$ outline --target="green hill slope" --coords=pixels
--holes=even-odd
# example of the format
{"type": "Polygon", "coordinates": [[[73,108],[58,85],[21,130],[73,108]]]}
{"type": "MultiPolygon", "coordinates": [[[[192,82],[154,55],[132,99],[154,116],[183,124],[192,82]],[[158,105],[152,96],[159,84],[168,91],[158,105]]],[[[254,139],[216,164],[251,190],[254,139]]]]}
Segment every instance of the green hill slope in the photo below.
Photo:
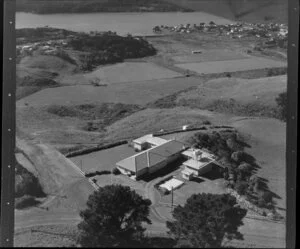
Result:
{"type": "Polygon", "coordinates": [[[50,0],[17,0],[17,11],[39,13],[39,14],[54,13],[77,13],[100,12],[138,12],[142,11],[149,12],[159,12],[182,11],[191,11],[186,7],[179,6],[173,3],[162,0],[50,0]]]}
{"type": "Polygon", "coordinates": [[[165,1],[182,7],[191,9],[194,11],[202,11],[229,19],[233,20],[237,20],[251,22],[261,22],[270,21],[274,22],[287,23],[288,18],[288,1],[284,0],[165,0],[165,1]]]}

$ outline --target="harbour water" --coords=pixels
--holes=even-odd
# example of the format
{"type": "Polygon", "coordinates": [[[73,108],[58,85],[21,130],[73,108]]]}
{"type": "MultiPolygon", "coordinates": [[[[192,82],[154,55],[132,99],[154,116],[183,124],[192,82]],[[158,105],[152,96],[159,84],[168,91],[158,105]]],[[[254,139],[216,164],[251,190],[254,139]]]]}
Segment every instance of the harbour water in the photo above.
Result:
{"type": "Polygon", "coordinates": [[[191,24],[199,24],[203,22],[209,23],[211,20],[217,24],[225,24],[232,23],[233,21],[207,13],[201,12],[176,12],[152,13],[154,12],[146,13],[103,13],[73,14],[42,14],[44,15],[28,13],[18,12],[16,14],[16,28],[31,28],[47,26],[82,32],[99,31],[113,31],[120,35],[125,35],[129,33],[135,35],[153,35],[152,28],[158,25],[177,25],[190,23],[191,24]]]}

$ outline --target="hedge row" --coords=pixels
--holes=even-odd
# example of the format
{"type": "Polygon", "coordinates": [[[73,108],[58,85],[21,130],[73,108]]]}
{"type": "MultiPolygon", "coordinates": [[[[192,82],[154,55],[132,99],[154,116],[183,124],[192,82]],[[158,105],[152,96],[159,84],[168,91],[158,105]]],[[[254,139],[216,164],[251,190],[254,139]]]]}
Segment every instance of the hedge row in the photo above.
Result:
{"type": "Polygon", "coordinates": [[[127,140],[124,140],[120,141],[103,145],[96,145],[98,146],[83,149],[71,152],[66,154],[65,156],[69,158],[69,157],[73,157],[77,156],[91,153],[96,151],[100,151],[102,150],[111,148],[125,144],[129,143],[128,142],[127,140]]]}
{"type": "Polygon", "coordinates": [[[172,134],[177,133],[187,132],[190,131],[205,130],[208,128],[206,126],[202,126],[200,127],[192,128],[188,128],[185,130],[180,129],[176,130],[174,130],[159,132],[153,133],[153,136],[160,136],[172,134]]]}
{"type": "Polygon", "coordinates": [[[153,133],[153,136],[160,136],[172,134],[177,133],[187,132],[189,131],[206,130],[209,128],[212,129],[221,129],[225,128],[230,129],[234,129],[233,127],[229,126],[208,126],[210,127],[205,126],[201,126],[201,127],[188,128],[185,130],[179,129],[166,131],[153,133]]]}

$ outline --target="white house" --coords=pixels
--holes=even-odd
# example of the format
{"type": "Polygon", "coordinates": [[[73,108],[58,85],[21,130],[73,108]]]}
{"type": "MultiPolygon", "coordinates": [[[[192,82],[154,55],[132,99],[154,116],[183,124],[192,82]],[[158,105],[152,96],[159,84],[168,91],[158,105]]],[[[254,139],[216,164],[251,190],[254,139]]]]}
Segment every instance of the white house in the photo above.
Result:
{"type": "Polygon", "coordinates": [[[212,170],[213,164],[214,161],[215,163],[215,156],[203,150],[190,148],[190,149],[183,151],[182,154],[187,160],[183,164],[185,167],[183,171],[181,172],[183,178],[189,180],[194,176],[199,176],[208,172],[212,170]]]}
{"type": "Polygon", "coordinates": [[[157,146],[152,147],[146,150],[132,156],[124,159],[116,163],[117,168],[122,172],[120,173],[130,176],[135,176],[136,179],[148,173],[153,173],[158,170],[161,169],[170,163],[176,160],[183,155],[180,154],[185,148],[181,142],[174,140],[165,140],[166,142],[157,146]]]}
{"type": "Polygon", "coordinates": [[[134,148],[140,151],[143,150],[151,148],[155,146],[158,146],[163,144],[167,142],[169,140],[161,139],[163,138],[153,136],[153,134],[149,134],[134,140],[132,142],[134,148]]]}

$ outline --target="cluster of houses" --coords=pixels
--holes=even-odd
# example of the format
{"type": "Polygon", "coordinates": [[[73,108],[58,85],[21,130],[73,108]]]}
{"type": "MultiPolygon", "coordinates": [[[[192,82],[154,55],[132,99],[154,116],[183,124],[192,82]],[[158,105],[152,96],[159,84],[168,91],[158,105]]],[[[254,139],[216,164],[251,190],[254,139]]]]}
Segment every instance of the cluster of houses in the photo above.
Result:
{"type": "Polygon", "coordinates": [[[203,150],[191,148],[188,147],[183,143],[174,139],[168,140],[149,134],[132,141],[132,145],[135,149],[140,151],[139,153],[124,159],[116,163],[116,167],[120,170],[121,173],[130,177],[133,179],[137,180],[144,176],[144,175],[151,174],[169,165],[179,159],[183,159],[183,169],[181,172],[183,178],[189,180],[196,176],[204,174],[213,169],[214,166],[220,166],[216,161],[215,156],[208,152],[203,150]]]}
{"type": "Polygon", "coordinates": [[[43,54],[50,55],[54,55],[56,54],[58,49],[65,47],[69,44],[67,42],[65,39],[62,39],[58,40],[51,40],[44,42],[37,42],[30,44],[17,45],[16,49],[18,54],[30,53],[34,51],[38,50],[43,54]]]}
{"type": "Polygon", "coordinates": [[[233,38],[240,38],[248,36],[254,36],[258,37],[269,38],[271,43],[273,40],[274,42],[283,40],[287,40],[288,30],[287,25],[283,24],[273,23],[265,23],[267,24],[259,23],[238,23],[234,24],[218,25],[213,22],[208,23],[210,24],[202,23],[198,24],[200,25],[195,24],[191,25],[192,24],[182,24],[175,26],[165,26],[167,25],[156,26],[152,29],[154,33],[161,33],[166,31],[173,32],[185,33],[198,32],[216,32],[220,34],[225,34],[233,38]]]}

